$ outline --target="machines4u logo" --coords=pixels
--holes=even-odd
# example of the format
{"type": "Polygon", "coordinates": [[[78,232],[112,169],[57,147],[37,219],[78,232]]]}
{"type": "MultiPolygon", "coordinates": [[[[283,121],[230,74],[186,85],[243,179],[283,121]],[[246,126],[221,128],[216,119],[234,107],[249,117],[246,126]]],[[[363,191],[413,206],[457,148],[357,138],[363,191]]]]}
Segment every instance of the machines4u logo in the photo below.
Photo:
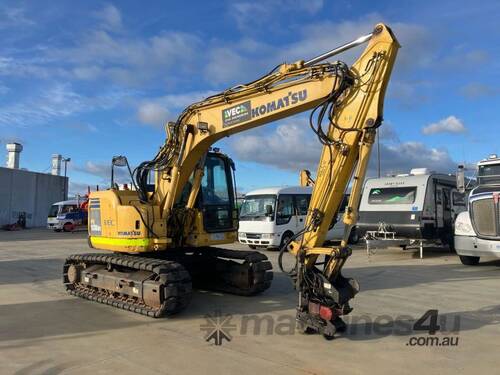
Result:
{"type": "Polygon", "coordinates": [[[222,110],[223,127],[226,127],[250,120],[252,118],[258,117],[287,107],[292,106],[307,99],[307,91],[306,89],[296,92],[289,91],[287,95],[254,108],[251,105],[251,101],[247,101],[236,105],[226,109],[222,110]]]}

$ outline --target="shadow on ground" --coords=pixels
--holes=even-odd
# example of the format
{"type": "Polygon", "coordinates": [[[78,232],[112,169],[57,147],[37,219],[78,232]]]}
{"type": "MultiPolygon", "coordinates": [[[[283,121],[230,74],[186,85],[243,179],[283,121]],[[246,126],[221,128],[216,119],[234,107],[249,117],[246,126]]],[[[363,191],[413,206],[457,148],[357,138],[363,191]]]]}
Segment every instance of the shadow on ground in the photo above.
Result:
{"type": "Polygon", "coordinates": [[[64,261],[63,259],[24,259],[22,260],[18,260],[0,261],[0,285],[27,283],[33,283],[57,279],[61,279],[61,274],[64,261]]]}

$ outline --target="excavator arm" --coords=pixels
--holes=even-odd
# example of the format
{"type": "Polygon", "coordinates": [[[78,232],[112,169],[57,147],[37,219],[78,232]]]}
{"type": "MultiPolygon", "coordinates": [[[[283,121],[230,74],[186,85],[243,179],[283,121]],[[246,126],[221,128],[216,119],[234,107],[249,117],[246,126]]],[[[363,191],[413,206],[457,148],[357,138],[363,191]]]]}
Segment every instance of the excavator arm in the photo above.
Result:
{"type": "MultiPolygon", "coordinates": [[[[383,100],[399,45],[390,29],[382,24],[377,24],[372,34],[357,39],[352,46],[368,40],[368,45],[356,62],[349,68],[343,62],[319,63],[333,53],[308,61],[281,65],[271,73],[252,83],[236,87],[192,105],[186,109],[176,123],[168,124],[169,140],[155,159],[166,160],[165,164],[154,163],[155,167],[162,170],[158,178],[158,190],[155,197],[164,218],[173,215],[174,205],[188,180],[193,175],[191,192],[185,209],[191,209],[199,190],[205,156],[210,146],[222,138],[312,109],[309,124],[323,146],[305,226],[281,252],[281,256],[287,250],[297,257],[296,267],[291,273],[300,296],[298,317],[303,326],[331,335],[342,326],[339,316],[350,311],[348,302],[357,292],[359,288],[356,281],[341,276],[341,269],[351,252],[347,245],[350,231],[357,219],[357,212],[361,191],[377,129],[382,123],[383,100]],[[346,228],[341,244],[335,248],[323,246],[328,229],[335,213],[338,209],[352,176],[353,181],[350,198],[343,218],[346,228]],[[317,268],[318,256],[325,256],[324,270],[317,268]],[[320,312],[331,318],[321,320],[320,312]]],[[[174,230],[190,231],[188,226],[174,230]]]]}

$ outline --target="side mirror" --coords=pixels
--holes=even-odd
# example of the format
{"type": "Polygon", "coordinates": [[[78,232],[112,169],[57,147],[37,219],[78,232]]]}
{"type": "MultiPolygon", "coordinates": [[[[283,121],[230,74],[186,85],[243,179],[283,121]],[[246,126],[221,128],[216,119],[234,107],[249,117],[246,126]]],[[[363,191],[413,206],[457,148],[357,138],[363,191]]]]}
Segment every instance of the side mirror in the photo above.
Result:
{"type": "Polygon", "coordinates": [[[461,193],[463,194],[465,191],[465,169],[463,165],[459,165],[458,168],[456,176],[456,180],[457,190],[461,193]]]}
{"type": "Polygon", "coordinates": [[[119,156],[115,156],[112,158],[111,173],[111,189],[115,189],[118,190],[118,188],[114,181],[114,167],[128,167],[128,161],[126,157],[121,155],[119,156]]]}
{"type": "Polygon", "coordinates": [[[273,206],[271,205],[266,205],[265,208],[266,216],[271,216],[273,212],[273,206]]]}

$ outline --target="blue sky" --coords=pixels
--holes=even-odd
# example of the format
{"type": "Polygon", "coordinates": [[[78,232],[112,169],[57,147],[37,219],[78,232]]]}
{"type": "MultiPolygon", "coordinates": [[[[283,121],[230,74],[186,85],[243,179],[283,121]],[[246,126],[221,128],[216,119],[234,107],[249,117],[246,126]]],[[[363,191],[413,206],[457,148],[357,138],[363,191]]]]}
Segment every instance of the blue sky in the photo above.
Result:
{"type": "MultiPolygon", "coordinates": [[[[108,180],[110,158],[117,154],[126,154],[133,165],[151,158],[164,140],[163,122],[175,119],[180,111],[192,102],[229,87],[258,77],[280,62],[307,59],[370,31],[375,23],[382,21],[391,26],[402,45],[387,95],[381,137],[382,173],[406,172],[412,167],[425,167],[448,172],[464,161],[473,163],[491,153],[500,153],[497,139],[500,128],[497,110],[500,103],[500,3],[496,1],[398,1],[296,1],[288,0],[252,1],[149,2],[47,1],[4,1],[0,4],[0,139],[3,150],[5,142],[18,141],[24,145],[20,166],[37,171],[49,171],[51,153],[60,153],[72,159],[68,167],[72,192],[82,191],[86,185],[105,184],[108,180]]],[[[236,160],[239,189],[247,191],[257,187],[298,183],[298,170],[305,167],[314,169],[320,148],[307,126],[304,114],[223,140],[218,146],[236,160]]],[[[359,50],[340,58],[350,62],[359,50]]]]}

